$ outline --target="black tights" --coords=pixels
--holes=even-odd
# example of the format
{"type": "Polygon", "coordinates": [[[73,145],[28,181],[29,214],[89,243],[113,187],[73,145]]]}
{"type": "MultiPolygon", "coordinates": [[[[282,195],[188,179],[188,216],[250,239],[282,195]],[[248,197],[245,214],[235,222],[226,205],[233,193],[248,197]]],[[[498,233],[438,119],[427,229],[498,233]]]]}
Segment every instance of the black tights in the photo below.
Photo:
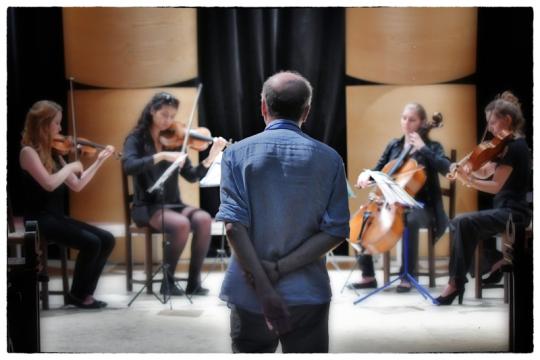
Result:
{"type": "MultiPolygon", "coordinates": [[[[164,219],[166,232],[170,235],[167,244],[167,248],[164,255],[164,262],[168,265],[169,273],[172,279],[181,254],[186,244],[190,231],[194,231],[191,246],[191,259],[189,267],[188,289],[194,289],[200,285],[200,277],[201,269],[209,247],[211,238],[211,216],[203,210],[191,207],[186,207],[180,213],[175,211],[166,209],[164,219]]],[[[160,210],[153,214],[149,222],[154,229],[161,231],[162,227],[162,211],[160,210]]]]}

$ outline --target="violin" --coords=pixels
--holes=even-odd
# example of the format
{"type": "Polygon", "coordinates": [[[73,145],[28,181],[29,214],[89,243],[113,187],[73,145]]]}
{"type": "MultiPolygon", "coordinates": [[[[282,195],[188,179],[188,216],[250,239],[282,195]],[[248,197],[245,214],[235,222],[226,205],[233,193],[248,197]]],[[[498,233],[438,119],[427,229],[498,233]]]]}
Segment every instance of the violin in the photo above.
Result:
{"type": "MultiPolygon", "coordinates": [[[[55,152],[60,155],[64,156],[74,151],[76,146],[78,153],[82,156],[94,156],[99,148],[101,150],[106,148],[106,145],[102,145],[91,141],[84,138],[77,138],[76,145],[71,136],[65,136],[58,134],[53,139],[52,147],[55,152]]],[[[114,154],[117,159],[119,159],[122,157],[122,153],[115,151],[114,154]]]]}
{"type": "Polygon", "coordinates": [[[485,164],[494,159],[504,150],[508,141],[513,138],[513,132],[506,130],[500,131],[502,132],[488,141],[483,141],[473,149],[473,151],[466,155],[463,159],[456,163],[451,172],[445,176],[450,180],[455,180],[457,176],[457,172],[460,167],[468,167],[471,172],[476,171],[484,166],[485,164]]]}
{"type": "MultiPolygon", "coordinates": [[[[403,218],[404,208],[398,204],[389,204],[385,202],[378,187],[374,192],[370,193],[368,202],[362,205],[350,220],[350,233],[349,240],[353,246],[359,243],[362,249],[367,251],[371,254],[375,254],[389,251],[401,237],[405,226],[403,218]]],[[[423,169],[416,160],[408,158],[413,146],[405,146],[398,158],[390,161],[383,167],[382,172],[392,176],[398,185],[404,189],[409,195],[414,196],[425,184],[427,177],[423,169]]],[[[422,136],[426,136],[431,129],[442,127],[442,113],[433,113],[432,120],[417,131],[422,136]]]]}
{"type": "Polygon", "coordinates": [[[188,146],[197,151],[205,151],[214,140],[208,128],[202,127],[187,130],[187,126],[185,124],[178,122],[173,122],[173,124],[167,129],[160,132],[159,137],[160,142],[165,149],[176,149],[182,147],[186,133],[189,133],[187,146],[188,146]]]}

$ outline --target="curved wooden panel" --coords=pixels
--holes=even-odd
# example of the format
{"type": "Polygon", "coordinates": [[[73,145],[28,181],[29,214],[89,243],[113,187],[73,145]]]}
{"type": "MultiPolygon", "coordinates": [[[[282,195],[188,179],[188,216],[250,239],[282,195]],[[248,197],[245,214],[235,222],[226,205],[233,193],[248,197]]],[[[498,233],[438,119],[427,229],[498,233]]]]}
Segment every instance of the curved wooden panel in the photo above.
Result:
{"type": "Polygon", "coordinates": [[[131,88],[164,86],[197,77],[196,9],[150,8],[64,8],[63,13],[66,77],[73,76],[77,82],[94,86],[116,88],[131,88]]]}
{"type": "Polygon", "coordinates": [[[348,75],[370,81],[389,84],[432,84],[461,78],[474,73],[476,68],[477,8],[354,8],[346,10],[346,71],[348,75]]]}
{"type": "MultiPolygon", "coordinates": [[[[196,94],[196,88],[174,88],[160,89],[156,88],[140,90],[79,90],[74,92],[78,136],[86,138],[97,143],[114,145],[121,152],[125,138],[135,125],[141,112],[146,104],[155,93],[161,90],[169,91],[181,100],[181,107],[175,119],[187,123],[196,94]]],[[[121,162],[110,157],[103,165],[93,179],[84,190],[78,193],[70,193],[70,207],[71,215],[78,219],[91,222],[104,222],[123,223],[123,204],[121,180],[121,162]]],[[[199,190],[198,183],[191,184],[181,178],[180,183],[182,200],[186,203],[199,207],[199,190]]],[[[198,164],[198,153],[190,150],[189,156],[193,163],[198,164]]],[[[85,167],[90,165],[95,159],[82,159],[85,167]]],[[[197,126],[197,114],[192,125],[197,126]]],[[[65,111],[66,115],[71,112],[65,111]]]]}
{"type": "MultiPolygon", "coordinates": [[[[347,158],[348,180],[351,185],[356,183],[356,179],[362,170],[372,168],[380,157],[390,139],[402,136],[400,128],[400,115],[406,103],[414,101],[422,104],[430,116],[435,112],[442,112],[444,120],[444,127],[431,130],[430,137],[440,142],[449,157],[451,149],[456,149],[458,160],[470,152],[476,144],[476,89],[474,85],[438,85],[416,86],[351,86],[346,88],[347,104],[347,158]]],[[[477,210],[477,205],[476,191],[458,184],[457,188],[456,213],[477,210]]],[[[351,214],[355,213],[361,205],[366,202],[370,189],[356,190],[357,198],[349,198],[349,207],[351,214]]],[[[447,187],[449,182],[440,175],[441,185],[447,187]]],[[[440,245],[441,250],[449,247],[440,245]]]]}

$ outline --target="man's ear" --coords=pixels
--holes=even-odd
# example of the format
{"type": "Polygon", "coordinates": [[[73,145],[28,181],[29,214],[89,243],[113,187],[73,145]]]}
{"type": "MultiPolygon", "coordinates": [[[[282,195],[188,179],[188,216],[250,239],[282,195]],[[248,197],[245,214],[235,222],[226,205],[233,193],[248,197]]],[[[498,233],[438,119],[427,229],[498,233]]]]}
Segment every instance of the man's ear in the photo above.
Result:
{"type": "Polygon", "coordinates": [[[261,101],[261,115],[266,119],[268,115],[268,110],[266,102],[264,98],[262,98],[261,101]]]}
{"type": "Polygon", "coordinates": [[[311,107],[309,106],[307,106],[304,110],[300,119],[300,125],[302,125],[306,121],[310,111],[311,107]]]}

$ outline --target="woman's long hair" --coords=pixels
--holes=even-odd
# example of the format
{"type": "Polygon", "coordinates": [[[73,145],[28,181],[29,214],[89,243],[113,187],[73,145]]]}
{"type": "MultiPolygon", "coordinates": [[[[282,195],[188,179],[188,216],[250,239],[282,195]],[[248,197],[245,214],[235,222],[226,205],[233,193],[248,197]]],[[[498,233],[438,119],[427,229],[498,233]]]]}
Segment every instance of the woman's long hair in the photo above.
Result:
{"type": "Polygon", "coordinates": [[[142,137],[146,143],[150,141],[150,128],[152,124],[153,119],[152,112],[158,111],[162,107],[166,105],[171,106],[177,109],[179,108],[180,102],[178,99],[171,94],[166,92],[159,92],[153,96],[149,103],[145,106],[138,120],[136,125],[132,131],[132,133],[136,134],[142,137]]]}
{"type": "Polygon", "coordinates": [[[57,114],[62,112],[62,107],[58,104],[52,101],[46,100],[41,100],[33,104],[26,115],[25,124],[22,134],[21,146],[31,146],[38,154],[41,161],[46,169],[52,173],[55,168],[55,163],[52,156],[52,137],[50,131],[50,125],[57,114]]]}
{"type": "Polygon", "coordinates": [[[521,104],[516,96],[510,91],[505,91],[502,93],[497,95],[485,108],[486,118],[491,113],[498,117],[510,116],[512,121],[511,128],[516,137],[523,137],[524,135],[523,129],[525,124],[525,120],[522,113],[521,104]]]}

